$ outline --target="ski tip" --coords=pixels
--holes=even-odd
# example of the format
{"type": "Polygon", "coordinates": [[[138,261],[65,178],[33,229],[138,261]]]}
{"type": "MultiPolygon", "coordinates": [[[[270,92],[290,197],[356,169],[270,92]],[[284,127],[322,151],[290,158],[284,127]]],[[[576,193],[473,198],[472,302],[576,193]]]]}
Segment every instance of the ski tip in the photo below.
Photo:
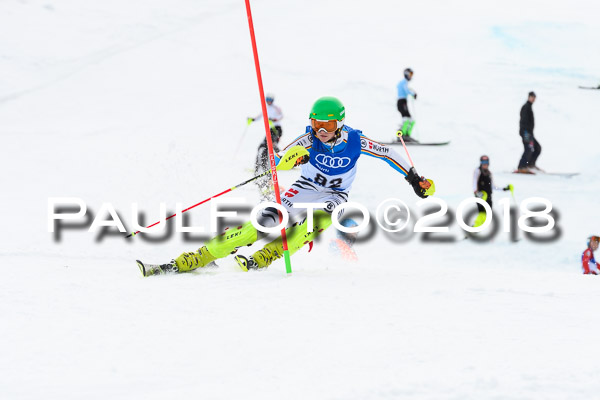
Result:
{"type": "Polygon", "coordinates": [[[550,172],[545,172],[543,175],[559,176],[560,177],[570,178],[576,176],[581,174],[579,172],[571,173],[570,173],[550,172]]]}
{"type": "Polygon", "coordinates": [[[146,276],[146,272],[145,267],[142,261],[138,260],[136,260],[136,262],[140,270],[140,271],[145,278],[146,276]]]}
{"type": "Polygon", "coordinates": [[[246,257],[239,255],[235,256],[235,258],[238,265],[243,271],[248,272],[248,260],[246,257]]]}

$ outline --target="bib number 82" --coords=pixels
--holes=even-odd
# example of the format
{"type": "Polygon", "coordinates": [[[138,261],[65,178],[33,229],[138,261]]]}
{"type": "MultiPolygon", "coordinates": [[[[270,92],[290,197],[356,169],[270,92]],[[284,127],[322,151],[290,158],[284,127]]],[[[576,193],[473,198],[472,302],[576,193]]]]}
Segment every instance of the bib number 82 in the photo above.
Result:
{"type": "Polygon", "coordinates": [[[327,178],[324,176],[320,174],[316,174],[315,178],[314,179],[315,183],[316,183],[322,186],[332,188],[340,188],[342,183],[342,178],[338,178],[332,179],[328,182],[327,178]]]}

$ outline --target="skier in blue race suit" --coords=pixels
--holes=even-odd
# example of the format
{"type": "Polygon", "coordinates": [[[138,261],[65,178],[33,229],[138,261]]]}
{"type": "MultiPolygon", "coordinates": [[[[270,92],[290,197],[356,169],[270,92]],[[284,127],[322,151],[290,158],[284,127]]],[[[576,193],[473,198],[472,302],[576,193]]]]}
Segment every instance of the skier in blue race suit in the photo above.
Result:
{"type": "MultiPolygon", "coordinates": [[[[357,130],[345,125],[345,107],[338,99],[331,97],[324,97],[317,100],[313,106],[309,115],[310,125],[306,129],[306,133],[297,138],[276,157],[276,163],[280,162],[282,157],[296,149],[308,150],[309,157],[302,157],[301,175],[284,194],[281,201],[291,219],[306,211],[293,206],[297,203],[323,203],[324,207],[314,209],[313,230],[309,232],[305,218],[287,229],[287,237],[288,251],[292,254],[311,241],[320,233],[332,224],[331,215],[336,206],[348,201],[349,192],[356,175],[358,159],[362,154],[383,160],[406,179],[418,196],[423,198],[433,194],[435,189],[432,181],[418,175],[415,169],[409,165],[403,157],[391,148],[370,139],[357,130]]],[[[144,276],[168,272],[184,272],[208,265],[215,260],[236,252],[239,248],[251,245],[259,239],[258,231],[249,221],[237,227],[229,229],[212,239],[195,252],[184,253],[170,263],[161,265],[147,265],[137,262],[144,276]]],[[[279,237],[248,257],[241,255],[236,256],[236,261],[243,270],[264,268],[283,255],[282,237],[279,237]]],[[[263,227],[273,227],[279,225],[279,215],[277,209],[268,206],[258,214],[257,220],[263,227]]]]}

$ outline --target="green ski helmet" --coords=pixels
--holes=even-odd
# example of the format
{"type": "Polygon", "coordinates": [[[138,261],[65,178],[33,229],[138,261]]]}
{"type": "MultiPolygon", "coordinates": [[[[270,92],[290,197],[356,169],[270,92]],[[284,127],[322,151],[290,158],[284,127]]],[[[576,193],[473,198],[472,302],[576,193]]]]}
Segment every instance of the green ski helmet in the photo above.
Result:
{"type": "Polygon", "coordinates": [[[338,135],[344,125],[345,115],[345,108],[341,101],[334,97],[326,96],[318,99],[312,106],[309,117],[311,120],[322,121],[326,121],[337,120],[337,127],[336,132],[338,135]]]}

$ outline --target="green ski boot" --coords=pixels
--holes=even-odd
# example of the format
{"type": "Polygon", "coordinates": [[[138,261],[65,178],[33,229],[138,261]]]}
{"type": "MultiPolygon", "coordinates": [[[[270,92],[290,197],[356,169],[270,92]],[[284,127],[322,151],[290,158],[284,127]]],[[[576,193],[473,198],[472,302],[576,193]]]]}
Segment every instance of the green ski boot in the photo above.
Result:
{"type": "Polygon", "coordinates": [[[193,270],[197,268],[207,266],[212,264],[216,258],[208,250],[206,246],[202,246],[197,252],[187,252],[182,254],[174,260],[175,264],[177,268],[178,272],[187,272],[193,270]]]}
{"type": "Polygon", "coordinates": [[[243,256],[239,255],[234,258],[242,270],[247,271],[251,269],[259,269],[268,267],[273,261],[282,257],[283,255],[283,247],[275,245],[269,244],[262,249],[256,252],[251,256],[247,258],[243,256]]]}

